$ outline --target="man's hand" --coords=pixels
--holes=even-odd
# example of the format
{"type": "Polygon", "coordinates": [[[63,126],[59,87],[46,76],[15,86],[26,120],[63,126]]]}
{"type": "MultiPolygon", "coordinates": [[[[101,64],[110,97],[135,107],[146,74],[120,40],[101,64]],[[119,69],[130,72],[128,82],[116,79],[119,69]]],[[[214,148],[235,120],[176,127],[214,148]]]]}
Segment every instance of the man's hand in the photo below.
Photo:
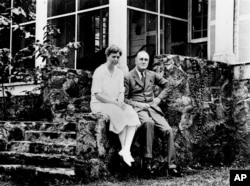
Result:
{"type": "Polygon", "coordinates": [[[154,105],[158,106],[160,104],[161,100],[161,99],[157,97],[153,99],[152,105],[154,105]]]}
{"type": "Polygon", "coordinates": [[[144,110],[146,110],[151,106],[149,104],[140,102],[137,102],[136,105],[136,107],[138,107],[144,110]]]}

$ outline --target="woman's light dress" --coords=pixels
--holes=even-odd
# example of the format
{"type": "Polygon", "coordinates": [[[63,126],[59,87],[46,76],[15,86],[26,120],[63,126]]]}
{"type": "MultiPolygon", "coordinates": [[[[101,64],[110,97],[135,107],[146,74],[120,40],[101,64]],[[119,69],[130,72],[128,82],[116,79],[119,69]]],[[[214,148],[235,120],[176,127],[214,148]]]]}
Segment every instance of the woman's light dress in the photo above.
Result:
{"type": "Polygon", "coordinates": [[[125,88],[124,87],[124,76],[122,71],[115,66],[113,74],[110,73],[106,65],[103,64],[97,68],[94,73],[93,76],[91,92],[91,102],[90,104],[92,112],[100,112],[109,115],[110,119],[110,123],[109,130],[117,134],[118,134],[123,130],[125,126],[132,126],[141,125],[137,114],[130,105],[126,105],[125,110],[123,110],[119,107],[113,104],[107,103],[103,103],[96,99],[95,94],[100,93],[107,96],[112,99],[118,101],[123,101],[124,97],[123,98],[125,88]]]}

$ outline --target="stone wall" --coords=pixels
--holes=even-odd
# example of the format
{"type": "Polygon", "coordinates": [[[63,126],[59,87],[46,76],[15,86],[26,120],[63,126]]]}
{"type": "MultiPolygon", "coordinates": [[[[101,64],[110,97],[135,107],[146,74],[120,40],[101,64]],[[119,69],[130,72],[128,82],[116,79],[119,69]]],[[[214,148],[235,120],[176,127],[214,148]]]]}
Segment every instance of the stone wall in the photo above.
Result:
{"type": "Polygon", "coordinates": [[[8,120],[15,121],[13,120],[23,121],[27,121],[42,120],[50,118],[50,112],[47,112],[47,110],[43,110],[42,106],[43,102],[42,96],[40,95],[30,93],[30,94],[25,95],[4,97],[0,97],[0,120],[8,120]]]}
{"type": "Polygon", "coordinates": [[[55,68],[53,69],[44,69],[42,72],[42,77],[45,83],[42,85],[43,95],[43,106],[50,110],[54,122],[60,122],[73,120],[77,120],[77,115],[81,113],[87,113],[91,112],[89,103],[90,101],[90,90],[92,79],[91,72],[79,70],[75,70],[64,68],[55,68]]]}
{"type": "Polygon", "coordinates": [[[236,129],[232,116],[233,111],[232,86],[232,71],[231,67],[223,63],[209,61],[204,59],[192,58],[184,56],[164,55],[154,57],[153,70],[168,80],[169,86],[169,96],[167,102],[161,105],[170,124],[174,128],[177,153],[180,163],[186,165],[226,164],[230,164],[234,160],[235,147],[233,136],[236,129]]]}
{"type": "Polygon", "coordinates": [[[234,88],[233,95],[234,101],[234,105],[233,103],[234,110],[233,114],[235,123],[238,128],[237,133],[236,131],[235,137],[241,139],[238,145],[239,153],[239,157],[243,157],[241,159],[239,158],[240,163],[241,163],[245,164],[250,163],[250,80],[246,79],[241,79],[239,80],[234,80],[234,84],[233,82],[234,88]]]}

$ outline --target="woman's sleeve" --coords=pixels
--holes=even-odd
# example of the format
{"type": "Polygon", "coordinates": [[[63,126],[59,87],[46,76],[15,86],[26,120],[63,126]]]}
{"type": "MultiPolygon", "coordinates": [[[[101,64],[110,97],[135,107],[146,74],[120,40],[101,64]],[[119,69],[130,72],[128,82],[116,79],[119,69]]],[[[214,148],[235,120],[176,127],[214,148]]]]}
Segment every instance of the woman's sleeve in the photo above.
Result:
{"type": "Polygon", "coordinates": [[[102,74],[100,70],[101,69],[97,69],[94,73],[93,75],[92,84],[91,93],[93,94],[98,93],[102,93],[103,89],[102,91],[102,74]]]}

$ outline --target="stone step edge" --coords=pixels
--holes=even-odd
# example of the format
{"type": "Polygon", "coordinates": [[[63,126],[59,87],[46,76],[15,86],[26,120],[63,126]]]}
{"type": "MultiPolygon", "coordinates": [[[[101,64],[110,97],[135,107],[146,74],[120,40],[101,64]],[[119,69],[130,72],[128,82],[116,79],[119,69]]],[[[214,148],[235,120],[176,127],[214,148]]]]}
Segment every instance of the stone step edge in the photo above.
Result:
{"type": "Polygon", "coordinates": [[[62,142],[56,142],[58,143],[50,142],[43,141],[41,140],[42,141],[36,140],[38,141],[31,141],[21,140],[19,141],[10,141],[6,144],[10,145],[12,143],[27,143],[32,144],[36,143],[39,144],[52,145],[56,145],[60,146],[58,145],[67,146],[76,146],[76,140],[73,142],[66,144],[68,143],[62,142]]]}
{"type": "Polygon", "coordinates": [[[49,121],[21,121],[5,120],[0,120],[0,125],[3,124],[7,123],[6,124],[16,125],[20,124],[31,125],[36,123],[45,124],[61,124],[70,123],[74,123],[76,122],[67,121],[69,122],[65,122],[49,121]]]}
{"type": "Polygon", "coordinates": [[[44,131],[30,130],[25,130],[25,133],[47,133],[62,134],[76,134],[76,132],[69,132],[55,131],[44,131]]]}
{"type": "Polygon", "coordinates": [[[76,159],[76,156],[65,155],[59,154],[51,154],[39,153],[41,154],[31,153],[20,152],[14,151],[0,151],[0,156],[1,154],[5,155],[3,154],[12,155],[16,154],[21,155],[27,155],[35,157],[53,157],[57,158],[62,157],[66,157],[74,159],[76,159]]]}
{"type": "Polygon", "coordinates": [[[3,169],[11,171],[11,169],[23,168],[24,169],[29,170],[33,170],[38,172],[54,174],[58,174],[70,176],[75,176],[75,172],[74,169],[66,168],[44,168],[35,166],[23,165],[17,164],[9,165],[5,165],[1,164],[0,167],[0,168],[2,167],[3,169]]]}
{"type": "Polygon", "coordinates": [[[40,127],[45,125],[50,126],[58,126],[63,125],[68,123],[64,123],[48,122],[12,122],[4,121],[0,121],[0,126],[5,126],[5,128],[14,128],[18,127],[19,128],[26,128],[26,127],[30,128],[34,130],[39,130],[35,127],[40,127]]]}

